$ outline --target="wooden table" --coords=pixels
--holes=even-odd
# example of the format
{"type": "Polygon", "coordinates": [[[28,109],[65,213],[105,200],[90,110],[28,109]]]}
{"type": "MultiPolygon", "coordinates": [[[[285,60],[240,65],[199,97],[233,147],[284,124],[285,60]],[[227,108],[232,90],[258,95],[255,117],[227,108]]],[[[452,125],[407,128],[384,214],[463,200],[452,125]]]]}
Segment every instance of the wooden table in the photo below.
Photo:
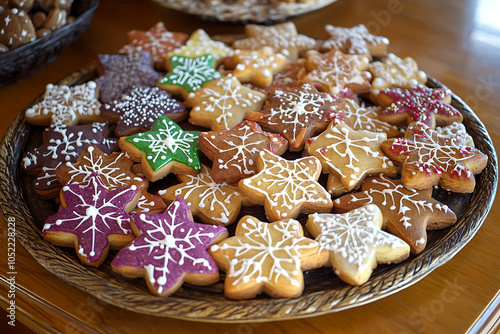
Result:
{"type": "MultiPolygon", "coordinates": [[[[141,315],[106,304],[63,282],[49,273],[40,265],[18,244],[16,255],[17,287],[16,298],[18,330],[21,321],[36,332],[67,332],[71,333],[98,332],[135,333],[161,330],[176,333],[198,332],[203,333],[303,333],[359,332],[366,333],[438,333],[495,332],[500,325],[500,257],[498,253],[500,242],[500,207],[497,200],[481,229],[470,243],[450,261],[437,269],[418,283],[380,301],[345,311],[306,319],[254,324],[210,324],[141,315]]],[[[363,22],[373,33],[382,34],[391,40],[390,50],[398,55],[414,57],[422,69],[437,78],[465,100],[484,122],[496,145],[500,145],[500,27],[496,15],[500,10],[500,4],[495,1],[447,1],[373,0],[340,0],[322,10],[294,19],[299,32],[315,37],[326,37],[322,27],[328,23],[343,26],[352,26],[363,22]]],[[[89,28],[82,37],[55,61],[22,81],[0,89],[1,133],[5,132],[11,121],[30,101],[44,90],[46,84],[54,82],[94,60],[98,53],[115,53],[124,43],[125,32],[132,29],[147,29],[158,21],[164,21],[169,30],[190,33],[197,28],[203,28],[210,34],[243,33],[243,26],[237,25],[208,23],[161,7],[148,1],[120,0],[102,1],[89,28]]],[[[7,259],[7,239],[6,224],[0,223],[0,304],[5,310],[8,306],[7,259]]],[[[0,324],[5,328],[7,317],[2,313],[0,324]]]]}

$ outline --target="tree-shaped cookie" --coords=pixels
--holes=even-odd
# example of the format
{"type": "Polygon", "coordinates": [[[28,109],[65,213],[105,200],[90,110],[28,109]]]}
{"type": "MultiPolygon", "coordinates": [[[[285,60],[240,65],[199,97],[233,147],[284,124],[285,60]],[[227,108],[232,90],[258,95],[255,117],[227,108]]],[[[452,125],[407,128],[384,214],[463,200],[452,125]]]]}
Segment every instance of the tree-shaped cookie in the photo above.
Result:
{"type": "Polygon", "coordinates": [[[189,119],[190,123],[206,127],[214,131],[218,131],[231,129],[243,120],[248,112],[259,111],[264,103],[265,94],[259,92],[243,86],[236,77],[230,75],[206,83],[203,87],[188,95],[185,104],[192,107],[189,119]]]}
{"type": "Polygon", "coordinates": [[[319,92],[309,84],[305,84],[291,91],[285,91],[277,90],[268,94],[265,104],[261,112],[251,112],[245,117],[249,120],[258,122],[264,130],[272,132],[279,133],[289,141],[289,150],[294,151],[298,151],[302,150],[307,139],[324,131],[332,119],[338,119],[343,117],[341,110],[344,100],[336,98],[327,93],[319,92]]]}
{"type": "Polygon", "coordinates": [[[395,177],[398,171],[396,166],[392,162],[382,151],[380,146],[387,137],[384,133],[375,133],[362,130],[354,130],[342,122],[331,122],[327,130],[322,133],[318,136],[307,141],[305,148],[308,154],[317,157],[321,162],[324,172],[329,174],[327,189],[332,195],[339,195],[359,187],[365,176],[383,173],[395,177]]]}
{"type": "Polygon", "coordinates": [[[134,185],[127,187],[120,187],[108,192],[105,186],[97,174],[92,174],[86,187],[76,184],[67,184],[62,189],[62,207],[58,212],[47,219],[43,227],[42,234],[44,239],[58,246],[74,247],[82,263],[87,265],[99,267],[107,256],[109,249],[119,249],[133,240],[134,236],[130,228],[130,216],[124,207],[128,206],[135,207],[136,201],[130,205],[139,189],[134,185]]]}
{"type": "Polygon", "coordinates": [[[261,127],[257,123],[249,121],[244,121],[235,126],[233,129],[219,132],[212,131],[208,132],[202,132],[200,135],[198,145],[202,151],[213,163],[211,175],[216,182],[236,183],[241,179],[254,175],[257,171],[257,165],[256,161],[260,151],[267,149],[272,153],[278,155],[282,155],[287,150],[288,144],[286,139],[277,134],[262,131],[261,127]]]}
{"type": "Polygon", "coordinates": [[[236,299],[249,299],[263,293],[276,298],[291,298],[301,296],[304,286],[304,280],[302,271],[320,267],[328,261],[328,253],[325,249],[321,249],[318,242],[303,236],[302,226],[298,221],[291,219],[272,223],[262,222],[251,216],[244,216],[239,222],[234,236],[224,240],[217,244],[211,246],[210,253],[219,267],[226,272],[224,287],[224,293],[227,298],[236,299]]]}
{"type": "Polygon", "coordinates": [[[95,81],[88,81],[87,83],[71,87],[66,85],[58,85],[48,84],[42,100],[26,110],[25,115],[27,122],[34,125],[47,126],[51,124],[56,125],[75,125],[79,123],[88,123],[101,120],[100,111],[101,104],[98,99],[99,94],[95,81]]]}
{"type": "Polygon", "coordinates": [[[379,105],[385,108],[380,114],[379,119],[394,125],[399,126],[407,125],[416,121],[422,122],[431,127],[448,125],[454,122],[462,122],[463,117],[459,111],[449,104],[451,100],[450,92],[444,89],[435,89],[429,88],[423,85],[419,85],[409,89],[396,88],[381,90],[377,98],[379,105]]]}
{"type": "Polygon", "coordinates": [[[335,273],[345,282],[352,285],[360,285],[368,281],[375,267],[380,263],[391,264],[398,263],[408,258],[410,253],[410,247],[398,237],[381,230],[383,219],[381,210],[375,204],[370,204],[343,214],[310,214],[305,227],[330,254],[330,262],[335,273]]]}
{"type": "Polygon", "coordinates": [[[201,167],[198,153],[199,149],[197,145],[198,141],[199,132],[195,131],[184,131],[181,127],[171,120],[163,116],[160,116],[149,131],[126,137],[121,137],[119,141],[120,148],[129,154],[134,161],[141,162],[142,170],[147,179],[154,182],[164,177],[172,171],[178,173],[196,173],[201,167]]]}
{"type": "Polygon", "coordinates": [[[43,135],[43,144],[25,154],[21,164],[23,168],[27,173],[36,177],[34,181],[34,189],[42,198],[46,199],[55,198],[59,193],[61,185],[57,179],[55,171],[58,167],[67,162],[72,163],[76,162],[80,154],[90,145],[95,145],[101,150],[106,153],[112,153],[118,145],[116,139],[106,138],[109,132],[108,122],[105,123],[94,123],[85,125],[65,126],[67,125],[52,126],[45,129],[43,135]]]}
{"type": "Polygon", "coordinates": [[[370,63],[369,70],[373,77],[372,86],[373,89],[399,88],[410,88],[419,84],[425,84],[427,81],[427,76],[425,72],[418,70],[418,66],[415,60],[411,57],[407,57],[403,59],[390,52],[385,58],[380,61],[370,63]]]}
{"type": "Polygon", "coordinates": [[[157,24],[147,31],[139,30],[132,30],[127,33],[127,42],[129,43],[120,49],[119,53],[124,54],[128,54],[137,52],[146,51],[150,53],[155,67],[159,70],[166,70],[165,58],[168,53],[175,49],[182,47],[188,38],[187,34],[179,32],[171,32],[166,29],[163,22],[158,22],[157,24]]]}
{"type": "Polygon", "coordinates": [[[132,135],[141,132],[149,130],[159,116],[165,116],[176,122],[180,122],[186,117],[187,113],[186,107],[180,102],[173,98],[170,93],[157,87],[134,86],[132,89],[120,96],[120,98],[111,102],[101,106],[101,113],[104,118],[112,122],[117,123],[115,130],[115,134],[119,137],[132,135]]]}
{"type": "Polygon", "coordinates": [[[248,205],[248,203],[235,186],[224,183],[217,183],[212,179],[210,168],[202,165],[201,171],[196,175],[175,174],[181,183],[158,192],[166,203],[172,203],[176,198],[180,198],[184,199],[191,210],[192,214],[202,222],[208,224],[221,225],[225,226],[234,223],[238,216],[242,205],[248,205]]]}
{"type": "Polygon", "coordinates": [[[219,272],[216,264],[208,252],[210,245],[218,242],[227,237],[227,231],[224,227],[199,224],[193,222],[189,209],[183,199],[176,199],[164,213],[132,213],[132,227],[137,237],[134,241],[119,251],[111,263],[113,270],[127,277],[144,277],[150,291],[154,294],[160,296],[167,296],[175,292],[184,282],[195,285],[209,285],[219,281],[219,272]]]}
{"type": "Polygon", "coordinates": [[[446,136],[442,135],[420,122],[410,124],[406,131],[404,138],[391,139],[386,141],[382,144],[382,150],[394,161],[402,165],[402,173],[401,177],[403,184],[407,187],[417,189],[426,189],[438,184],[445,189],[455,192],[464,193],[470,193],[474,191],[475,185],[475,179],[474,174],[480,173],[487,165],[488,157],[477,149],[466,145],[465,137],[457,135],[446,136]]]}
{"type": "Polygon", "coordinates": [[[104,72],[103,75],[96,79],[99,88],[100,96],[100,100],[104,103],[108,103],[119,98],[123,94],[134,86],[142,86],[153,87],[161,77],[160,73],[155,71],[152,64],[151,53],[145,51],[124,55],[110,55],[102,54],[97,56],[104,72]]]}
{"type": "Polygon", "coordinates": [[[181,95],[185,100],[189,94],[201,88],[207,82],[220,78],[222,74],[214,69],[214,57],[210,54],[206,54],[199,57],[193,58],[174,55],[169,59],[172,69],[169,73],[158,81],[157,85],[161,88],[169,91],[177,95],[181,95]]]}
{"type": "Polygon", "coordinates": [[[272,221],[288,218],[296,218],[300,213],[331,212],[332,202],[329,193],[317,181],[321,173],[321,163],[316,157],[304,157],[290,162],[266,150],[261,151],[257,160],[257,166],[259,173],[249,178],[243,179],[238,184],[239,190],[250,202],[263,204],[267,218],[272,221]]]}
{"type": "Polygon", "coordinates": [[[432,198],[432,189],[418,190],[405,188],[400,181],[391,179],[382,175],[367,177],[361,186],[361,192],[344,195],[334,201],[334,208],[339,212],[347,212],[368,204],[376,204],[382,212],[384,220],[383,229],[395,235],[403,240],[410,246],[412,254],[417,254],[423,251],[426,246],[427,240],[426,230],[434,230],[448,228],[456,222],[456,217],[453,211],[444,204],[432,198]]]}

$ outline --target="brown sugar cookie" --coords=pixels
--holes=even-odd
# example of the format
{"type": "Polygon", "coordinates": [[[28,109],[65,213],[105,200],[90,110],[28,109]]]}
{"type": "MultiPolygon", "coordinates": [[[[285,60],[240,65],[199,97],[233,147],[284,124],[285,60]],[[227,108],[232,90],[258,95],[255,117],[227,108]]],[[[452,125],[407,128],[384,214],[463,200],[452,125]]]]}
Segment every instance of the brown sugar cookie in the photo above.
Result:
{"type": "Polygon", "coordinates": [[[201,133],[199,138],[198,145],[203,153],[213,162],[212,172],[212,176],[215,181],[219,183],[225,182],[231,184],[236,183],[241,179],[254,175],[257,171],[257,165],[256,160],[259,152],[265,149],[276,155],[282,155],[287,150],[288,144],[286,139],[277,134],[262,131],[261,127],[257,123],[250,121],[243,121],[237,125],[232,129],[219,132],[213,131],[201,133]]]}
{"type": "Polygon", "coordinates": [[[251,216],[244,216],[239,222],[234,236],[211,246],[209,252],[216,262],[220,269],[226,272],[224,287],[224,295],[231,299],[249,299],[263,293],[275,298],[292,298],[300,296],[304,288],[304,279],[302,271],[313,269],[323,266],[328,261],[328,252],[315,241],[304,236],[301,224],[297,221],[292,219],[284,220],[272,223],[262,222],[251,216]]]}
{"type": "Polygon", "coordinates": [[[20,10],[17,8],[10,9],[6,8],[0,12],[0,44],[4,45],[10,49],[14,49],[31,42],[36,39],[36,35],[35,28],[30,17],[24,10],[20,10]]]}
{"type": "Polygon", "coordinates": [[[427,81],[427,76],[425,72],[418,70],[418,66],[415,60],[411,57],[407,57],[403,59],[390,52],[384,59],[370,63],[368,69],[372,75],[373,79],[372,84],[373,89],[399,88],[410,88],[419,84],[425,84],[427,81]]]}
{"type": "Polygon", "coordinates": [[[334,207],[337,212],[347,212],[368,204],[375,204],[381,209],[384,218],[383,229],[395,235],[403,240],[410,246],[412,254],[416,255],[424,250],[427,242],[427,235],[426,230],[434,230],[448,228],[456,222],[456,217],[453,211],[444,204],[432,198],[432,189],[418,190],[405,188],[400,181],[391,179],[382,175],[367,177],[361,186],[361,192],[344,195],[334,201],[334,207]]]}
{"type": "Polygon", "coordinates": [[[240,81],[235,76],[229,75],[212,81],[208,82],[201,88],[188,95],[185,104],[192,107],[189,119],[190,123],[208,128],[214,131],[219,131],[233,128],[244,119],[248,112],[259,111],[263,105],[265,96],[264,94],[241,85],[240,81]]]}
{"type": "Polygon", "coordinates": [[[474,191],[475,185],[475,179],[474,174],[480,173],[487,165],[488,157],[480,151],[465,144],[465,138],[457,135],[448,136],[439,134],[424,124],[417,122],[412,124],[407,128],[404,138],[391,139],[386,141],[382,144],[382,150],[395,162],[402,165],[402,172],[401,176],[402,182],[405,187],[417,189],[425,189],[438,185],[450,191],[462,193],[470,193],[474,191]]]}
{"type": "Polygon", "coordinates": [[[344,117],[341,111],[344,101],[340,99],[323,92],[319,92],[309,84],[305,84],[291,91],[285,91],[277,90],[268,94],[265,104],[261,112],[249,112],[246,119],[258,122],[264,130],[272,132],[279,133],[289,141],[289,151],[295,151],[302,150],[307,139],[325,130],[329,122],[333,119],[338,119],[344,117]]]}
{"type": "Polygon", "coordinates": [[[360,285],[367,282],[377,264],[392,264],[402,262],[410,256],[410,246],[399,238],[380,229],[383,222],[383,216],[381,211],[375,204],[369,204],[343,214],[310,214],[305,227],[321,245],[325,249],[329,251],[329,259],[335,273],[345,282],[352,285],[360,285]]]}
{"type": "Polygon", "coordinates": [[[306,157],[291,161],[273,154],[267,150],[261,151],[257,160],[257,166],[259,173],[251,177],[243,179],[238,183],[238,189],[250,202],[263,204],[268,220],[273,221],[287,218],[295,218],[301,213],[330,212],[332,205],[330,194],[317,181],[321,173],[321,162],[315,157],[306,157]]]}
{"type": "Polygon", "coordinates": [[[374,174],[385,173],[392,177],[396,176],[398,171],[396,166],[392,162],[382,151],[380,146],[387,137],[384,133],[375,133],[362,130],[354,130],[342,122],[331,122],[328,128],[318,136],[308,140],[305,146],[305,150],[310,155],[317,157],[321,162],[324,172],[329,174],[327,189],[332,195],[339,195],[357,188],[362,182],[365,176],[374,174]]]}

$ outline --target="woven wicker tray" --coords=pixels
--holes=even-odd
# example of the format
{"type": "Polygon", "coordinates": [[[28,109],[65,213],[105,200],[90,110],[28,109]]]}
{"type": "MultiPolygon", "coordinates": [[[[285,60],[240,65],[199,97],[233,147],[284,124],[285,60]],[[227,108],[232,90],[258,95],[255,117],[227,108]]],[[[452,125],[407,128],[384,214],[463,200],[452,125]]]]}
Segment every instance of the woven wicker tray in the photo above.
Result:
{"type": "MultiPolygon", "coordinates": [[[[223,295],[223,281],[209,287],[199,287],[185,284],[173,295],[164,298],[151,295],[143,279],[127,279],[111,271],[110,262],[115,253],[111,252],[106,262],[98,269],[81,265],[73,249],[54,246],[41,238],[41,228],[46,217],[56,212],[57,206],[51,201],[41,201],[32,189],[32,177],[25,174],[19,165],[23,152],[41,144],[42,128],[30,126],[24,121],[24,111],[13,122],[0,145],[0,204],[4,217],[15,217],[17,239],[40,264],[62,280],[86,292],[95,298],[128,310],[151,315],[210,322],[225,322],[279,320],[306,317],[339,311],[373,302],[408,287],[423,278],[436,268],[449,260],[469,242],[480,228],[492,205],[497,187],[498,177],[497,159],[492,142],[483,124],[463,101],[453,94],[453,105],[462,112],[467,130],[474,139],[477,148],[489,156],[488,165],[482,173],[476,176],[477,186],[472,194],[452,194],[442,190],[435,190],[434,197],[446,203],[458,216],[458,222],[451,228],[438,231],[429,231],[427,247],[424,252],[397,265],[377,267],[368,283],[354,287],[344,283],[334,275],[331,268],[322,268],[305,272],[305,290],[301,297],[293,299],[272,299],[262,295],[254,300],[234,301],[226,299],[223,295]]],[[[90,65],[62,80],[61,84],[79,84],[97,76],[95,65],[90,65]]],[[[243,208],[242,214],[252,214],[264,220],[263,210],[259,207],[243,208]]],[[[444,87],[439,82],[429,77],[429,87],[444,87]]]]}

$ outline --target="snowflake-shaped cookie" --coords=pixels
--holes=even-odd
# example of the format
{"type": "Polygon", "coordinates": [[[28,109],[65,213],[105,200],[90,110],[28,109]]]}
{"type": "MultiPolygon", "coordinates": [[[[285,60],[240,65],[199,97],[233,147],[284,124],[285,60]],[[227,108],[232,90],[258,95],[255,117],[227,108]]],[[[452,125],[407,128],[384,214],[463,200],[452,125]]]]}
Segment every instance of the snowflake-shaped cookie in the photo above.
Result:
{"type": "Polygon", "coordinates": [[[119,98],[123,94],[134,86],[142,86],[153,87],[161,77],[160,73],[155,71],[152,64],[151,53],[143,51],[124,55],[108,55],[104,54],[98,55],[99,61],[104,69],[104,74],[95,80],[99,86],[100,100],[104,103],[108,103],[119,98]]]}
{"type": "Polygon", "coordinates": [[[222,225],[226,226],[235,222],[243,204],[248,204],[244,197],[240,194],[236,186],[230,185],[226,183],[217,183],[211,178],[211,169],[203,165],[200,172],[197,175],[175,174],[182,183],[157,192],[167,203],[171,203],[177,198],[181,198],[185,200],[190,208],[193,215],[202,222],[207,224],[222,225]]]}
{"type": "Polygon", "coordinates": [[[410,246],[412,254],[417,254],[423,251],[427,242],[427,236],[426,229],[431,230],[442,229],[452,226],[456,221],[456,216],[446,205],[432,198],[432,189],[418,190],[405,188],[400,180],[394,180],[382,175],[367,177],[361,186],[361,192],[345,195],[334,201],[334,208],[339,212],[350,211],[368,204],[375,204],[381,209],[384,218],[383,229],[400,238],[410,246]]]}
{"type": "Polygon", "coordinates": [[[409,188],[420,189],[429,188],[437,184],[450,191],[464,193],[472,193],[475,187],[475,181],[474,174],[478,174],[486,167],[488,158],[485,154],[476,149],[466,145],[464,137],[453,135],[449,136],[441,135],[421,122],[411,124],[406,130],[404,139],[400,138],[387,140],[382,146],[383,151],[394,161],[403,165],[401,178],[404,185],[409,188]]]}
{"type": "Polygon", "coordinates": [[[48,84],[42,100],[26,110],[25,115],[27,122],[34,125],[47,126],[51,124],[56,125],[75,125],[79,123],[87,123],[101,120],[100,113],[100,109],[101,103],[97,100],[98,92],[96,83],[92,80],[84,84],[73,86],[48,84]]]}
{"type": "Polygon", "coordinates": [[[134,236],[130,228],[130,217],[125,209],[126,205],[132,201],[138,191],[137,186],[123,187],[107,192],[106,187],[98,175],[92,174],[87,185],[67,184],[62,189],[62,208],[55,214],[46,220],[42,231],[43,238],[58,246],[75,247],[78,256],[83,264],[97,267],[104,261],[107,256],[109,249],[117,249],[121,248],[133,240],[134,236]]]}
{"type": "Polygon", "coordinates": [[[236,183],[241,179],[254,175],[257,171],[256,158],[264,148],[277,155],[282,155],[287,150],[288,144],[286,139],[277,134],[262,131],[261,127],[257,123],[249,121],[244,121],[235,126],[233,129],[220,132],[202,132],[200,135],[198,145],[203,153],[213,162],[212,172],[211,175],[216,182],[226,182],[230,184],[236,183]]]}
{"type": "Polygon", "coordinates": [[[295,63],[297,60],[300,52],[314,48],[316,44],[316,40],[305,35],[298,34],[294,22],[287,22],[269,26],[263,26],[252,24],[245,25],[245,31],[248,37],[248,38],[238,40],[233,43],[233,49],[256,50],[268,46],[272,48],[275,53],[280,53],[286,57],[291,63],[295,63]]]}
{"type": "Polygon", "coordinates": [[[344,115],[339,111],[343,105],[343,100],[332,97],[330,94],[319,92],[309,84],[305,84],[291,91],[285,91],[277,90],[268,94],[265,104],[261,112],[252,112],[247,115],[246,119],[258,122],[266,131],[279,133],[289,141],[289,149],[292,151],[298,151],[302,150],[307,139],[325,130],[329,123],[333,119],[341,119],[344,115]]]}
{"type": "Polygon", "coordinates": [[[184,105],[172,97],[170,93],[157,87],[134,86],[132,89],[120,96],[120,98],[111,102],[101,106],[101,113],[104,118],[116,123],[115,133],[118,137],[125,136],[129,136],[141,132],[149,130],[158,117],[163,115],[171,119],[176,122],[182,121],[187,115],[187,111],[184,105]]]}
{"type": "Polygon", "coordinates": [[[185,104],[192,107],[190,114],[189,122],[193,124],[203,126],[215,131],[231,129],[243,120],[248,112],[257,111],[261,109],[264,102],[265,95],[259,92],[243,86],[236,77],[230,75],[207,83],[200,89],[188,95],[185,104]]]}
{"type": "Polygon", "coordinates": [[[304,66],[306,73],[301,79],[302,82],[309,83],[314,86],[318,86],[323,91],[333,94],[338,94],[346,87],[351,89],[356,93],[361,93],[369,91],[371,87],[370,83],[371,75],[367,70],[369,61],[368,57],[356,55],[349,55],[337,50],[332,50],[325,54],[314,51],[307,51],[304,66]]]}
{"type": "Polygon", "coordinates": [[[244,216],[239,222],[234,236],[210,247],[210,253],[220,268],[226,272],[224,287],[224,293],[227,298],[236,299],[250,299],[263,292],[274,298],[291,298],[300,296],[304,287],[304,280],[302,271],[320,267],[328,261],[328,253],[325,249],[321,249],[318,242],[303,236],[302,226],[298,221],[291,219],[272,223],[262,222],[251,216],[244,216]]]}
{"type": "Polygon", "coordinates": [[[23,158],[22,162],[22,166],[27,173],[36,177],[34,181],[34,189],[41,197],[47,199],[56,197],[59,193],[61,185],[57,179],[55,171],[58,167],[67,162],[72,163],[76,162],[80,154],[90,145],[95,145],[101,150],[106,153],[111,153],[117,146],[117,139],[105,138],[109,132],[108,123],[91,123],[93,124],[70,126],[63,125],[47,127],[44,131],[44,144],[26,153],[23,158]]]}
{"type": "Polygon", "coordinates": [[[350,28],[327,25],[325,27],[326,32],[331,36],[321,44],[321,49],[325,51],[333,49],[337,49],[347,54],[352,54],[379,57],[387,55],[387,48],[389,44],[389,40],[387,38],[370,34],[365,25],[361,24],[350,28]]]}
{"type": "Polygon", "coordinates": [[[188,38],[187,34],[179,32],[171,32],[166,29],[163,22],[159,22],[148,31],[136,30],[132,30],[127,33],[127,38],[128,44],[120,49],[119,53],[124,54],[128,54],[136,52],[146,51],[150,53],[155,67],[160,70],[166,70],[165,58],[168,53],[175,49],[182,47],[188,38]]]}
{"type": "Polygon", "coordinates": [[[375,205],[370,204],[343,214],[316,214],[310,215],[306,224],[307,229],[330,254],[330,262],[336,274],[345,282],[352,285],[361,285],[368,280],[377,264],[383,263],[390,264],[398,263],[408,258],[410,253],[410,247],[398,237],[381,230],[383,219],[381,210],[375,205]]]}
{"type": "Polygon", "coordinates": [[[172,71],[162,78],[157,85],[161,88],[170,91],[175,94],[180,94],[186,99],[189,93],[191,93],[201,88],[207,82],[220,78],[222,74],[214,69],[214,60],[213,56],[209,54],[204,55],[196,58],[192,58],[174,55],[169,59],[172,67],[172,71]]]}
{"type": "Polygon", "coordinates": [[[217,266],[207,250],[212,244],[218,242],[227,237],[227,231],[224,227],[199,224],[193,222],[188,208],[182,199],[176,199],[163,214],[147,213],[132,213],[133,228],[138,237],[131,243],[119,251],[111,263],[113,270],[127,277],[144,277],[149,289],[154,295],[167,296],[175,292],[184,282],[196,285],[209,285],[219,281],[219,274],[217,266]]]}
{"type": "Polygon", "coordinates": [[[239,190],[250,202],[263,204],[267,218],[272,221],[288,218],[295,218],[301,213],[324,212],[331,212],[332,203],[330,195],[317,181],[321,173],[321,162],[315,157],[304,157],[290,162],[266,150],[261,151],[257,160],[257,166],[259,173],[249,178],[241,180],[238,185],[239,190]]]}
{"type": "Polygon", "coordinates": [[[383,133],[375,133],[362,130],[354,130],[342,122],[332,122],[326,130],[318,136],[307,141],[305,148],[309,155],[317,157],[322,163],[324,172],[329,174],[327,188],[330,193],[334,195],[339,195],[359,187],[365,176],[374,174],[385,173],[393,177],[397,175],[398,169],[387,156],[385,156],[380,147],[383,141],[388,137],[383,133]]]}
{"type": "Polygon", "coordinates": [[[448,125],[454,122],[462,122],[463,117],[459,111],[449,104],[451,100],[450,92],[444,89],[432,89],[423,85],[419,85],[409,89],[398,88],[381,90],[377,98],[378,103],[385,108],[380,115],[379,119],[397,126],[407,125],[416,121],[422,122],[431,127],[448,125]]]}
{"type": "Polygon", "coordinates": [[[372,86],[373,89],[400,88],[410,88],[419,84],[425,84],[427,81],[427,76],[425,72],[418,70],[418,66],[415,60],[411,57],[407,57],[403,59],[390,52],[383,60],[370,63],[369,66],[369,70],[373,77],[372,86]]]}
{"type": "Polygon", "coordinates": [[[181,127],[171,120],[164,116],[160,116],[149,131],[126,137],[121,137],[119,143],[120,147],[123,151],[128,152],[134,161],[141,162],[141,166],[144,174],[149,181],[156,181],[162,178],[172,171],[176,171],[191,172],[200,170],[201,166],[198,154],[199,150],[197,144],[200,131],[184,131],[181,127]]]}

